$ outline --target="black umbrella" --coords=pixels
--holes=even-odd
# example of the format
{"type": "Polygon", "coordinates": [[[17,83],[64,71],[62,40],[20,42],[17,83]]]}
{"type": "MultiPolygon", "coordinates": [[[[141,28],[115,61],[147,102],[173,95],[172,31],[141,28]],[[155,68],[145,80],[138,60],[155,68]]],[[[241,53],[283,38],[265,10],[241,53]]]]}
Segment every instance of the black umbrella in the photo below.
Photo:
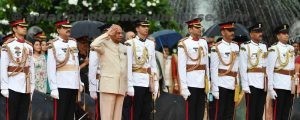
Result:
{"type": "Polygon", "coordinates": [[[175,95],[173,94],[165,93],[161,93],[161,95],[156,99],[156,103],[155,108],[156,112],[154,116],[154,119],[157,120],[184,120],[185,118],[185,101],[182,96],[175,95]]]}
{"type": "Polygon", "coordinates": [[[175,48],[178,42],[182,37],[178,32],[171,30],[160,30],[162,31],[158,31],[150,35],[151,36],[155,38],[156,44],[156,50],[161,51],[162,51],[163,47],[163,46],[167,46],[169,49],[173,49],[174,46],[175,48]]]}
{"type": "MultiPolygon", "coordinates": [[[[221,33],[219,25],[220,24],[216,24],[214,25],[209,28],[204,32],[203,36],[212,37],[217,36],[221,36],[221,33]]],[[[250,38],[249,33],[246,27],[241,24],[237,23],[235,25],[235,36],[248,36],[246,37],[250,38]]]]}
{"type": "Polygon", "coordinates": [[[72,23],[71,33],[71,37],[78,38],[86,36],[90,37],[89,38],[89,39],[93,39],[100,35],[101,31],[97,28],[103,26],[104,24],[103,22],[95,21],[85,20],[83,21],[79,21],[72,23]]]}
{"type": "Polygon", "coordinates": [[[43,31],[42,28],[41,28],[37,26],[33,26],[29,28],[27,33],[26,36],[26,40],[30,41],[30,42],[34,41],[34,35],[38,33],[38,32],[42,32],[43,31]]]}

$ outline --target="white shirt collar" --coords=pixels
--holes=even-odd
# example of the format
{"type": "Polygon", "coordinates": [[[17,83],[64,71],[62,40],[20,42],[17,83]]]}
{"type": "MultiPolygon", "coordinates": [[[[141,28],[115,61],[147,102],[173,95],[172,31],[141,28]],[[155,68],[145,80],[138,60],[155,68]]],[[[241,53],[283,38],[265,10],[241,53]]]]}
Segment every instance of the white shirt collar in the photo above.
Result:
{"type": "Polygon", "coordinates": [[[227,45],[231,45],[231,41],[230,43],[225,41],[226,40],[222,39],[222,43],[226,44],[227,45]]]}
{"type": "Polygon", "coordinates": [[[257,46],[259,46],[259,43],[257,43],[252,40],[251,39],[251,43],[257,46]]]}
{"type": "Polygon", "coordinates": [[[287,44],[285,44],[279,41],[278,44],[279,45],[283,47],[287,47],[287,44]]]}

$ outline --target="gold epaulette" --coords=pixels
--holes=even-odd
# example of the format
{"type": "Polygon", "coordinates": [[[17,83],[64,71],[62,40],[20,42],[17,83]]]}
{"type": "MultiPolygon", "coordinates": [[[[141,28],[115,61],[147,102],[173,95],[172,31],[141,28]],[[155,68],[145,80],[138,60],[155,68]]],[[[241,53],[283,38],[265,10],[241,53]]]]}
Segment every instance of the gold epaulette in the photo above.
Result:
{"type": "Polygon", "coordinates": [[[124,45],[129,46],[131,46],[131,44],[127,42],[125,42],[124,45]]]}
{"type": "Polygon", "coordinates": [[[269,49],[268,47],[268,52],[274,52],[275,50],[275,49],[272,45],[269,49]]]}
{"type": "Polygon", "coordinates": [[[154,42],[156,40],[152,37],[148,37],[147,39],[149,39],[149,40],[154,42]]]}
{"type": "Polygon", "coordinates": [[[10,43],[14,41],[15,39],[16,38],[11,38],[9,39],[3,43],[2,47],[6,47],[8,43],[10,43]]]}
{"type": "Polygon", "coordinates": [[[186,38],[181,38],[183,39],[179,40],[178,45],[178,47],[183,48],[184,47],[183,44],[183,40],[184,42],[187,38],[188,40],[188,37],[184,37],[186,38]]]}
{"type": "Polygon", "coordinates": [[[233,41],[231,42],[238,45],[239,44],[235,41],[233,41]]]}
{"type": "Polygon", "coordinates": [[[216,46],[217,46],[223,42],[221,41],[220,41],[216,43],[213,43],[211,48],[211,52],[216,52],[216,46]]]}
{"type": "Polygon", "coordinates": [[[30,42],[26,40],[25,41],[26,43],[33,47],[33,44],[30,42]]]}
{"type": "Polygon", "coordinates": [[[75,38],[69,37],[69,40],[72,40],[76,42],[76,39],[75,38]]]}
{"type": "Polygon", "coordinates": [[[240,50],[242,51],[246,51],[246,48],[245,47],[241,47],[240,50]]]}

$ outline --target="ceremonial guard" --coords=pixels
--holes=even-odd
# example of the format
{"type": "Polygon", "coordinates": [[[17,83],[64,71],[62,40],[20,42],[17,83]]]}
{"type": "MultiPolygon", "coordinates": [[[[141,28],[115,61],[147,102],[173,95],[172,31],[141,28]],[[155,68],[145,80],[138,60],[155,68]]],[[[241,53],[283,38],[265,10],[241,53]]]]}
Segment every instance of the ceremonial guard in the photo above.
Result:
{"type": "Polygon", "coordinates": [[[239,47],[237,43],[233,41],[235,28],[234,26],[234,22],[225,22],[227,23],[223,23],[219,24],[223,38],[223,39],[214,45],[211,50],[211,61],[210,65],[211,75],[211,86],[212,84],[211,92],[215,99],[218,99],[214,102],[216,102],[216,112],[214,118],[216,120],[226,120],[233,119],[234,115],[235,100],[233,99],[237,97],[237,91],[238,83],[237,79],[238,65],[238,59],[239,47]]]}
{"type": "Polygon", "coordinates": [[[48,49],[47,70],[48,75],[48,79],[50,83],[51,95],[54,99],[54,119],[61,120],[74,120],[74,115],[77,97],[80,99],[80,93],[83,88],[83,84],[80,79],[79,70],[79,66],[78,53],[77,44],[75,39],[69,37],[70,35],[70,29],[72,26],[70,25],[68,20],[63,20],[55,23],[56,29],[59,35],[58,37],[50,41],[50,44],[48,49]]]}
{"type": "Polygon", "coordinates": [[[137,35],[134,39],[128,40],[124,43],[129,45],[127,52],[128,56],[128,89],[127,93],[129,96],[133,96],[133,108],[132,112],[134,120],[150,120],[151,105],[152,101],[151,96],[155,96],[158,92],[158,86],[159,88],[157,77],[157,70],[155,52],[155,43],[147,38],[149,30],[149,22],[146,20],[136,20],[136,27],[137,35]]]}
{"type": "Polygon", "coordinates": [[[25,34],[26,35],[28,26],[25,19],[21,19],[10,22],[10,27],[11,25],[13,31],[14,37],[9,39],[3,44],[1,54],[1,94],[7,98],[6,108],[8,113],[6,115],[6,120],[24,120],[28,119],[28,115],[32,114],[29,111],[29,106],[31,101],[31,97],[34,90],[35,79],[34,76],[35,75],[34,70],[33,51],[32,44],[24,39],[25,34]]]}
{"type": "Polygon", "coordinates": [[[188,26],[188,30],[191,35],[179,41],[178,48],[178,68],[181,91],[181,94],[187,102],[188,112],[187,116],[189,120],[199,120],[203,119],[204,115],[205,107],[206,93],[205,88],[209,88],[209,84],[206,84],[207,81],[208,83],[209,71],[208,48],[206,40],[201,38],[201,30],[202,26],[201,23],[201,19],[197,18],[186,22],[188,26]]]}
{"type": "Polygon", "coordinates": [[[289,30],[289,26],[286,24],[284,24],[277,27],[276,26],[275,32],[274,30],[277,40],[278,38],[278,42],[271,46],[268,51],[267,67],[268,83],[268,91],[271,96],[273,100],[273,120],[288,120],[289,118],[291,108],[293,99],[294,89],[295,85],[297,85],[299,81],[295,82],[294,76],[294,72],[295,64],[294,65],[295,55],[293,46],[292,46],[288,44],[289,36],[288,34],[289,30]]]}
{"type": "Polygon", "coordinates": [[[89,81],[89,88],[90,96],[94,99],[96,104],[95,105],[95,120],[99,120],[100,114],[100,109],[99,100],[101,100],[97,98],[99,98],[99,92],[100,72],[100,63],[99,65],[100,59],[97,52],[96,52],[94,47],[91,47],[89,54],[89,71],[88,75],[89,81]]]}
{"type": "Polygon", "coordinates": [[[259,23],[250,27],[249,29],[251,40],[241,44],[240,51],[240,59],[239,61],[240,71],[242,86],[243,91],[246,93],[246,114],[247,120],[263,120],[264,107],[266,99],[267,85],[266,65],[267,63],[267,48],[265,44],[261,43],[262,39],[263,32],[262,31],[262,25],[263,24],[259,23]]]}

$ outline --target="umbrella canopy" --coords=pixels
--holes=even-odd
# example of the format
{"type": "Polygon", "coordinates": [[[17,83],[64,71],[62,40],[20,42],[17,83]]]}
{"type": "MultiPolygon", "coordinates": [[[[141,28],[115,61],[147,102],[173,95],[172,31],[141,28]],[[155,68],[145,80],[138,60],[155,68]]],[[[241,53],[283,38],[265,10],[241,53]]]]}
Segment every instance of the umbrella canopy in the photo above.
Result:
{"type": "MultiPolygon", "coordinates": [[[[219,25],[220,24],[216,24],[214,25],[209,28],[204,32],[203,36],[212,37],[217,36],[221,36],[221,31],[219,25]]],[[[248,36],[246,37],[250,38],[249,33],[247,28],[241,24],[237,23],[235,25],[235,36],[248,36]]]]}
{"type": "Polygon", "coordinates": [[[167,93],[161,93],[161,95],[156,99],[156,103],[155,107],[156,112],[154,116],[155,120],[184,120],[185,118],[185,101],[183,97],[181,96],[176,95],[167,93]]]}
{"type": "Polygon", "coordinates": [[[154,33],[149,36],[151,36],[155,38],[156,44],[156,50],[158,51],[162,51],[163,46],[168,46],[169,49],[171,49],[175,47],[180,39],[182,38],[181,34],[178,33],[178,32],[171,30],[162,30],[160,31],[154,32],[154,33]]]}
{"type": "Polygon", "coordinates": [[[85,37],[83,36],[88,36],[90,40],[100,35],[101,31],[97,28],[103,26],[104,24],[103,22],[95,21],[83,20],[85,21],[79,21],[72,23],[71,33],[71,37],[76,38],[85,37]]]}
{"type": "Polygon", "coordinates": [[[29,28],[26,36],[26,40],[27,40],[31,42],[35,41],[34,40],[34,35],[38,33],[39,32],[43,32],[42,28],[41,28],[37,26],[33,26],[29,28]]]}

